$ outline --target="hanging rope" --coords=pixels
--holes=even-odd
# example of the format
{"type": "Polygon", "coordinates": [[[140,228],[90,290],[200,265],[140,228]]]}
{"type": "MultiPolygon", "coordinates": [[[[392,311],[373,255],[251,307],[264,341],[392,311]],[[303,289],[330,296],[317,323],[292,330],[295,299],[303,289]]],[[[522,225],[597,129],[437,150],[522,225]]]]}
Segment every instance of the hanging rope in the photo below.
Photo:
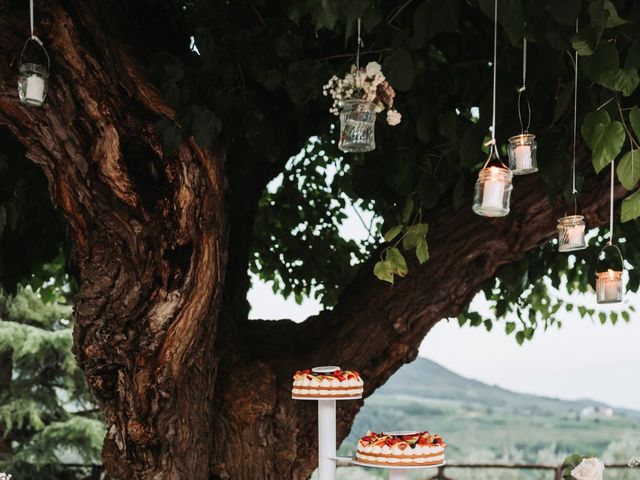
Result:
{"type": "MultiPolygon", "coordinates": [[[[484,145],[487,146],[491,146],[491,151],[496,155],[496,159],[500,159],[496,142],[496,98],[497,76],[497,42],[498,20],[498,0],[494,0],[494,47],[493,70],[492,113],[492,117],[491,140],[484,145]]],[[[491,157],[491,152],[485,165],[486,166],[488,164],[491,157]]]]}
{"type": "MultiPolygon", "coordinates": [[[[575,69],[574,76],[574,111],[573,134],[573,149],[572,172],[572,193],[574,197],[574,202],[577,194],[576,183],[576,149],[577,127],[577,106],[578,78],[578,55],[577,50],[574,50],[575,54],[575,60],[574,65],[575,69]]],[[[579,21],[580,20],[576,19],[576,34],[578,33],[579,27],[579,21]]],[[[576,208],[577,210],[577,203],[576,208]]]]}
{"type": "Polygon", "coordinates": [[[610,228],[609,245],[613,245],[614,233],[613,226],[614,204],[614,186],[615,164],[615,160],[612,160],[611,165],[610,193],[610,219],[609,226],[610,228]]]}
{"type": "MultiPolygon", "coordinates": [[[[521,133],[523,134],[528,133],[531,123],[531,108],[528,96],[526,93],[526,85],[527,63],[527,46],[526,33],[523,39],[523,59],[522,86],[518,90],[518,102],[517,104],[519,121],[521,126],[521,133]],[[523,94],[526,96],[528,115],[527,125],[525,129],[522,117],[521,106],[521,102],[523,94]]],[[[526,31],[526,21],[524,24],[524,28],[526,31]]]]}
{"type": "Polygon", "coordinates": [[[35,37],[34,32],[34,4],[33,0],[30,0],[30,22],[31,38],[33,38],[35,37]]]}
{"type": "Polygon", "coordinates": [[[26,41],[21,52],[20,59],[20,63],[23,63],[25,53],[27,46],[30,41],[35,41],[41,47],[45,54],[47,61],[47,69],[49,72],[51,65],[50,58],[46,49],[43,43],[37,35],[35,35],[34,28],[34,0],[30,0],[30,29],[31,35],[26,41]]]}
{"type": "Polygon", "coordinates": [[[360,49],[363,44],[361,34],[361,20],[362,19],[358,18],[357,23],[357,42],[356,65],[356,74],[357,76],[356,81],[356,85],[359,86],[360,84],[360,49]]]}

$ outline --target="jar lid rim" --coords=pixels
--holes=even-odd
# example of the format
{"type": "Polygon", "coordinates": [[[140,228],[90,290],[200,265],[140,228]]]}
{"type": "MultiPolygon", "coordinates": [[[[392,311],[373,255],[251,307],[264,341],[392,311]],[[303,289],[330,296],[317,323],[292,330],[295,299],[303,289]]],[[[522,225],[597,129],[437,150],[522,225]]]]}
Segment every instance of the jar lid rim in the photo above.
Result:
{"type": "Polygon", "coordinates": [[[21,73],[26,72],[33,71],[47,78],[49,77],[49,73],[47,69],[44,65],[37,63],[25,63],[20,66],[19,71],[21,73]]]}
{"type": "Polygon", "coordinates": [[[575,215],[567,215],[558,219],[558,222],[561,222],[565,220],[583,220],[585,216],[577,214],[575,215]]]}
{"type": "Polygon", "coordinates": [[[536,135],[535,134],[527,133],[523,133],[515,135],[514,135],[508,138],[510,139],[507,139],[511,142],[512,140],[521,139],[526,139],[531,140],[535,139],[536,135]]]}

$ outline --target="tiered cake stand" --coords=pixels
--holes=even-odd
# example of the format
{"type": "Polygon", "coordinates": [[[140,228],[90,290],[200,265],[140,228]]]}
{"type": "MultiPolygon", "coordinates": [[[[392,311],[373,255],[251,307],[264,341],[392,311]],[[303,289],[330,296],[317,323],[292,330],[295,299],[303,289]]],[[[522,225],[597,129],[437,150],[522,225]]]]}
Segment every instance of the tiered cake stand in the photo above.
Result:
{"type": "MultiPolygon", "coordinates": [[[[292,394],[292,398],[298,400],[310,400],[318,402],[318,469],[319,473],[318,480],[336,480],[336,469],[337,465],[336,448],[336,401],[343,400],[354,400],[362,397],[339,397],[327,399],[326,397],[297,397],[292,394]]],[[[335,366],[328,367],[316,367],[311,370],[317,373],[332,373],[340,368],[335,366]]]]}

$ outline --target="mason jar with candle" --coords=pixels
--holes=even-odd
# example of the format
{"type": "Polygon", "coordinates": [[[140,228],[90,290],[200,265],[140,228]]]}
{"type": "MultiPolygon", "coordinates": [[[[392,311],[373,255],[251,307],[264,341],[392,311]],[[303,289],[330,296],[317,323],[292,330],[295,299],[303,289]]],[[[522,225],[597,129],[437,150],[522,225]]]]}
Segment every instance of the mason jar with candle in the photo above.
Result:
{"type": "Polygon", "coordinates": [[[43,103],[46,96],[49,73],[45,66],[35,63],[25,63],[20,66],[19,71],[18,91],[21,103],[29,106],[40,107],[43,103]]]}
{"type": "Polygon", "coordinates": [[[584,216],[580,215],[570,215],[558,219],[558,224],[557,228],[558,232],[558,248],[559,252],[568,252],[586,249],[587,247],[585,237],[586,226],[584,220],[584,216]]]}
{"type": "Polygon", "coordinates": [[[622,271],[609,269],[606,271],[596,273],[596,285],[597,303],[600,304],[617,303],[622,302],[623,296],[622,275],[622,271]]]}
{"type": "Polygon", "coordinates": [[[508,154],[509,158],[509,167],[512,171],[514,175],[522,175],[537,172],[537,143],[535,140],[535,135],[527,133],[523,133],[509,138],[508,154]]]}
{"type": "Polygon", "coordinates": [[[375,136],[376,106],[373,102],[357,99],[353,99],[345,101],[340,112],[340,135],[338,147],[343,152],[368,152],[375,150],[375,136]]]}
{"type": "Polygon", "coordinates": [[[480,171],[475,187],[473,210],[478,215],[490,217],[499,217],[506,216],[510,210],[510,198],[513,187],[512,184],[512,172],[504,166],[487,166],[480,171]]]}
{"type": "Polygon", "coordinates": [[[617,245],[610,243],[601,250],[598,256],[598,261],[596,267],[596,299],[598,304],[621,303],[623,299],[623,276],[624,260],[621,251],[617,245]],[[606,254],[613,250],[618,256],[614,259],[606,254]]]}

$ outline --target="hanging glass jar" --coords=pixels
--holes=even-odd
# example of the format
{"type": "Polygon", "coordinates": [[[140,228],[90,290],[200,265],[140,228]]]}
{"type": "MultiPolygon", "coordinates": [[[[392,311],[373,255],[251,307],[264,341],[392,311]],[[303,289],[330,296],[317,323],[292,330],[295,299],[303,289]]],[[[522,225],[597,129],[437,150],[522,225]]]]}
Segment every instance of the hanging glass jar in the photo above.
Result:
{"type": "Polygon", "coordinates": [[[598,304],[621,303],[623,299],[623,267],[624,261],[620,250],[616,245],[610,244],[602,249],[598,256],[598,263],[596,267],[596,299],[598,304]],[[619,259],[619,263],[615,262],[607,261],[605,266],[602,265],[606,259],[606,249],[613,248],[617,253],[619,259]],[[605,258],[602,260],[603,254],[605,258]]]}
{"type": "Polygon", "coordinates": [[[510,198],[513,187],[512,184],[512,172],[501,163],[489,166],[489,160],[480,172],[475,187],[473,210],[478,215],[489,217],[499,217],[506,216],[510,210],[510,198]]]}
{"type": "Polygon", "coordinates": [[[535,135],[528,133],[523,133],[509,138],[508,154],[509,158],[509,167],[512,171],[514,175],[523,175],[536,172],[538,171],[537,164],[537,143],[535,140],[535,135]]]}
{"type": "Polygon", "coordinates": [[[19,98],[22,104],[34,107],[40,107],[43,103],[46,97],[50,67],[50,60],[47,52],[43,44],[38,37],[32,36],[26,41],[22,51],[20,61],[18,87],[19,98]],[[40,63],[26,62],[24,60],[25,51],[30,41],[33,41],[41,47],[45,54],[47,62],[46,66],[40,63]]]}
{"type": "Polygon", "coordinates": [[[344,101],[340,115],[340,137],[338,147],[342,152],[368,152],[375,149],[375,136],[376,106],[373,102],[357,99],[353,99],[344,101]]]}
{"type": "Polygon", "coordinates": [[[568,252],[582,250],[587,247],[585,237],[586,225],[584,221],[584,216],[580,215],[570,215],[558,219],[558,224],[557,228],[558,232],[558,252],[568,252]]]}

